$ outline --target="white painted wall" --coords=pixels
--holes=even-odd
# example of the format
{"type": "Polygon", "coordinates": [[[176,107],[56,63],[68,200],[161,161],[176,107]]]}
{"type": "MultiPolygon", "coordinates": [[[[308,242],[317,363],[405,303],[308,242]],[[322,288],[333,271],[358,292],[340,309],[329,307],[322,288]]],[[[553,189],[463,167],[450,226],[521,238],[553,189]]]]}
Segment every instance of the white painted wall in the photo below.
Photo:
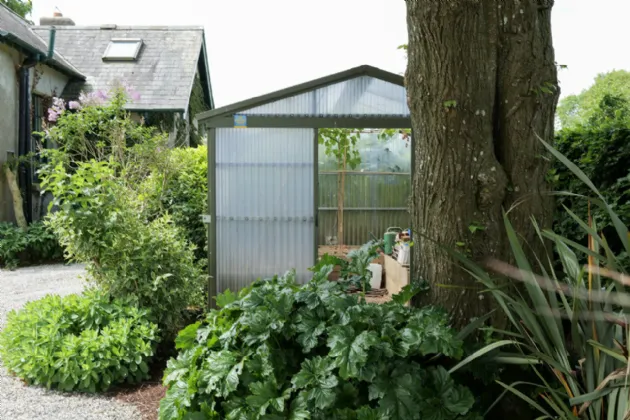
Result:
{"type": "MultiPolygon", "coordinates": [[[[19,98],[19,83],[17,71],[24,58],[21,54],[6,44],[0,43],[0,221],[14,221],[12,198],[2,167],[7,160],[8,152],[17,153],[18,146],[19,98]]],[[[43,64],[37,64],[30,72],[30,84],[31,94],[37,94],[50,97],[60,95],[70,79],[63,74],[43,64]]]]}
{"type": "MultiPolygon", "coordinates": [[[[19,89],[17,73],[18,66],[22,59],[21,55],[15,50],[0,42],[0,161],[0,169],[7,160],[7,151],[17,152],[18,126],[18,109],[19,89]]],[[[0,170],[0,221],[13,221],[14,218],[11,194],[9,190],[3,170],[0,170]]]]}
{"type": "Polygon", "coordinates": [[[67,76],[47,66],[40,63],[35,66],[34,70],[31,70],[30,75],[30,84],[32,87],[32,93],[50,97],[60,96],[69,80],[67,76]],[[34,78],[37,78],[37,82],[34,86],[34,78]]]}

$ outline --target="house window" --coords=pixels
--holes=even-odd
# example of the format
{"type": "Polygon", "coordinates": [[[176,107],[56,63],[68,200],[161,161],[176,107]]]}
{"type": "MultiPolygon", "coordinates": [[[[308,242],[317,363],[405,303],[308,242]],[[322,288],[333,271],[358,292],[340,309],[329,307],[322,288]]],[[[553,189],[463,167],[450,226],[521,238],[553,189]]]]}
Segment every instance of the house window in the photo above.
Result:
{"type": "Polygon", "coordinates": [[[32,97],[32,122],[31,126],[32,128],[32,132],[42,132],[42,124],[45,112],[44,107],[45,98],[39,95],[35,94],[32,97]]]}
{"type": "Polygon", "coordinates": [[[102,58],[105,61],[135,61],[137,58],[143,43],[141,39],[130,39],[125,38],[121,39],[112,39],[106,49],[102,58]]]}

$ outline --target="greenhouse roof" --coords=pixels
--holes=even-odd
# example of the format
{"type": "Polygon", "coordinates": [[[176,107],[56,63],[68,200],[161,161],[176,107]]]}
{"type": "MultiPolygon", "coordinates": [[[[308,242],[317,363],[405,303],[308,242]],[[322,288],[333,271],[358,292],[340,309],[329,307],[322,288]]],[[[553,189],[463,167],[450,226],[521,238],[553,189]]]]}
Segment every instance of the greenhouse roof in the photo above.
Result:
{"type": "Polygon", "coordinates": [[[209,128],[218,127],[238,127],[335,128],[407,128],[411,126],[403,76],[386,71],[368,65],[364,65],[331,75],[202,113],[196,116],[199,123],[209,128]]]}

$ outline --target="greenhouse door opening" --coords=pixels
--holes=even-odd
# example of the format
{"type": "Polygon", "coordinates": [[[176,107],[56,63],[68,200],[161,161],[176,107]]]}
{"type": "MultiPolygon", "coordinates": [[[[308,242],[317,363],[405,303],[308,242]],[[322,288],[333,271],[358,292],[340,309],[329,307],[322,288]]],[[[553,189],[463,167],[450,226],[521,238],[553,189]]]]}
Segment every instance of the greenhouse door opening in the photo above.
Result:
{"type": "Polygon", "coordinates": [[[373,239],[381,239],[388,228],[398,228],[402,230],[409,228],[410,220],[407,203],[411,187],[411,135],[409,129],[335,129],[318,129],[318,132],[318,252],[319,256],[327,254],[343,257],[351,250],[357,248],[373,239]]]}

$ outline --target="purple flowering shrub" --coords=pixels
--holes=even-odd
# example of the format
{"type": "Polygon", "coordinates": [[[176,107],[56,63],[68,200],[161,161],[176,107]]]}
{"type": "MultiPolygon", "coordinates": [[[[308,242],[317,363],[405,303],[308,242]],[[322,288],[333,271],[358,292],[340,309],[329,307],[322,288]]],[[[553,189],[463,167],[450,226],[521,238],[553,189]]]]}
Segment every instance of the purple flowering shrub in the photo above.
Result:
{"type": "Polygon", "coordinates": [[[93,158],[100,160],[110,154],[113,149],[145,143],[150,139],[161,136],[152,128],[146,127],[132,121],[129,114],[125,109],[125,105],[130,101],[136,101],[140,99],[140,95],[132,87],[125,83],[121,83],[108,92],[100,90],[82,93],[78,99],[67,102],[60,98],[53,98],[52,106],[49,108],[47,118],[50,124],[46,127],[45,135],[55,143],[63,147],[66,153],[70,154],[73,159],[88,160],[93,158]]]}
{"type": "Polygon", "coordinates": [[[104,106],[113,101],[118,101],[124,97],[124,101],[136,101],[140,100],[140,94],[130,85],[126,81],[116,85],[108,93],[102,90],[98,90],[91,92],[82,92],[79,96],[78,100],[72,100],[67,103],[61,98],[53,98],[53,102],[51,107],[48,111],[48,122],[56,122],[60,115],[67,109],[77,111],[85,107],[104,106]]]}

